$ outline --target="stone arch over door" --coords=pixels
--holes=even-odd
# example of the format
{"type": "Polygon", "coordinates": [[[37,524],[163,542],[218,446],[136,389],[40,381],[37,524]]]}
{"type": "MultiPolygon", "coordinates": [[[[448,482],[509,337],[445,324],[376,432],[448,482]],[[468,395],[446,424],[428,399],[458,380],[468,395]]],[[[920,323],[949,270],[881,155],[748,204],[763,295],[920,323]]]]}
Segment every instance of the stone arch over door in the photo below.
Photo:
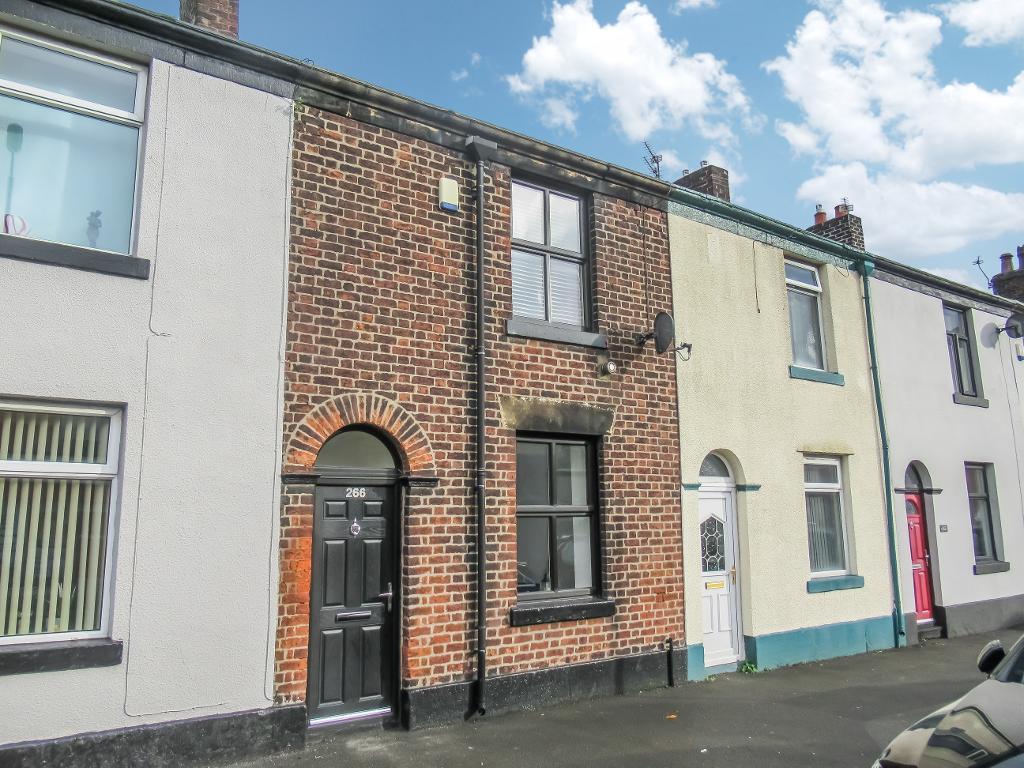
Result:
{"type": "Polygon", "coordinates": [[[274,699],[279,703],[298,703],[306,700],[311,574],[317,455],[329,438],[348,427],[368,427],[391,443],[400,464],[399,470],[413,485],[418,477],[431,484],[436,476],[432,450],[426,434],[412,415],[396,402],[373,393],[347,393],[318,403],[293,429],[285,447],[282,471],[283,479],[279,542],[280,552],[280,573],[274,671],[274,699]]]}

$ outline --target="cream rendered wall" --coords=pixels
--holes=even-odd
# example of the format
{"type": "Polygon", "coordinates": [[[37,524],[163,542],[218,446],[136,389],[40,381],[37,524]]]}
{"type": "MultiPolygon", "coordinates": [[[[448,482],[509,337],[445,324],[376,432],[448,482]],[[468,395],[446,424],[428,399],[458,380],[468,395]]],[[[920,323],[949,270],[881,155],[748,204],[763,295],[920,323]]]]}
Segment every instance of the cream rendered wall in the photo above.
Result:
{"type": "MultiPolygon", "coordinates": [[[[922,462],[933,486],[943,491],[930,497],[933,514],[930,527],[931,551],[936,603],[947,606],[1024,594],[1024,503],[1022,499],[1021,458],[1024,454],[1024,437],[1021,433],[1021,399],[1016,378],[1024,367],[1015,354],[1019,343],[995,332],[1006,324],[1003,316],[974,309],[973,322],[983,390],[990,407],[984,408],[954,403],[952,397],[954,387],[947,349],[941,299],[875,278],[872,286],[880,376],[890,441],[894,485],[901,488],[909,462],[922,462]],[[1005,556],[1012,566],[1008,572],[976,575],[964,466],[966,462],[993,463],[1005,556]],[[940,533],[940,524],[949,528],[940,533]]],[[[902,592],[905,612],[912,613],[915,607],[903,496],[895,496],[902,592]]]]}
{"type": "Polygon", "coordinates": [[[271,703],[272,627],[275,619],[279,452],[291,106],[287,100],[157,61],[152,63],[136,254],[152,260],[152,277],[143,281],[0,258],[0,350],[0,395],[125,404],[123,470],[113,532],[116,538],[111,637],[125,641],[121,666],[0,677],[0,744],[264,707],[271,703]]]}
{"type": "MultiPolygon", "coordinates": [[[[760,490],[738,493],[739,565],[743,634],[750,636],[890,615],[891,603],[883,488],[859,274],[829,265],[820,269],[826,299],[823,309],[831,368],[845,376],[845,386],[791,379],[787,370],[792,358],[782,250],[672,214],[669,218],[677,339],[693,343],[692,359],[677,363],[683,483],[696,483],[702,457],[714,449],[727,454],[740,483],[761,485],[760,490]],[[846,517],[853,572],[865,578],[864,588],[808,595],[806,586],[810,572],[801,451],[845,456],[846,517]]],[[[700,557],[696,490],[682,493],[687,644],[702,642],[700,557]]]]}

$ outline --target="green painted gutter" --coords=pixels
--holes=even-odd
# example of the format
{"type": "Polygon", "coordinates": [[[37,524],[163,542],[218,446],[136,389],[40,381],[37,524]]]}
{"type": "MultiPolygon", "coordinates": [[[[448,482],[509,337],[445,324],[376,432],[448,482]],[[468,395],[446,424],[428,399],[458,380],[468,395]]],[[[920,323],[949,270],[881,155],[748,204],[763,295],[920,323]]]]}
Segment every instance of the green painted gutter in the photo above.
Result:
{"type": "Polygon", "coordinates": [[[870,286],[870,276],[874,269],[874,263],[868,259],[863,259],[856,265],[862,277],[869,355],[882,455],[883,480],[887,513],[886,517],[889,545],[889,556],[893,603],[892,615],[894,643],[896,647],[906,646],[906,631],[902,606],[901,588],[898,564],[898,551],[896,541],[896,528],[890,460],[889,444],[884,413],[875,343],[870,286]]]}

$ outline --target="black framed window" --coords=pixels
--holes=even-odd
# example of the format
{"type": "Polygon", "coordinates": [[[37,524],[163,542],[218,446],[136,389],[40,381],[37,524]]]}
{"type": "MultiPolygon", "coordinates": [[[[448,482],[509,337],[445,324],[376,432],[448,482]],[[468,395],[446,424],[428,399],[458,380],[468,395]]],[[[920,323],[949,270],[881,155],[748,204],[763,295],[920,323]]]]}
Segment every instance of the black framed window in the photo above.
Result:
{"type": "Polygon", "coordinates": [[[965,468],[975,556],[976,561],[993,561],[998,559],[996,531],[994,523],[991,484],[992,465],[975,463],[966,463],[965,468]]]}
{"type": "Polygon", "coordinates": [[[512,247],[511,251],[513,315],[582,330],[589,326],[589,283],[586,242],[585,205],[582,197],[517,180],[512,182],[512,247]]]}
{"type": "Polygon", "coordinates": [[[945,323],[948,352],[956,394],[967,397],[980,397],[976,362],[966,310],[944,305],[943,310],[945,323]]]}
{"type": "Polygon", "coordinates": [[[517,441],[517,587],[521,599],[593,595],[597,589],[597,528],[594,444],[583,440],[520,437],[517,441]]]}

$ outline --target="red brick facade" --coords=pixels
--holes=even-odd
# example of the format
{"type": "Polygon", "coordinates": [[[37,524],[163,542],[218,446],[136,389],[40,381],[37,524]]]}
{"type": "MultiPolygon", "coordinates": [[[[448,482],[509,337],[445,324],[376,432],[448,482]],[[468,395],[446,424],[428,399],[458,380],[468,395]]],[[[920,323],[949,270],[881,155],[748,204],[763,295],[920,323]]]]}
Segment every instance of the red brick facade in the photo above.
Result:
{"type": "MultiPolygon", "coordinates": [[[[407,688],[436,685],[471,678],[474,666],[473,472],[474,167],[462,153],[309,107],[300,107],[295,121],[285,407],[285,472],[309,468],[322,441],[340,426],[367,420],[392,436],[408,469],[437,474],[438,487],[410,489],[402,545],[402,685],[407,688]],[[437,183],[441,176],[453,176],[460,184],[461,213],[446,213],[437,208],[437,183]]],[[[505,323],[511,313],[510,234],[510,167],[492,164],[487,175],[488,344],[488,673],[496,675],[655,650],[669,636],[683,643],[679,452],[674,358],[635,347],[635,335],[649,327],[654,311],[672,308],[666,213],[600,194],[586,195],[591,201],[594,312],[620,372],[602,377],[595,349],[506,336],[505,323]],[[508,611],[516,602],[515,431],[502,423],[500,397],[545,398],[613,410],[614,422],[600,444],[598,477],[604,592],[618,603],[613,617],[511,628],[508,611]]],[[[281,604],[275,691],[280,702],[304,698],[312,494],[286,492],[282,510],[281,604]]]]}

